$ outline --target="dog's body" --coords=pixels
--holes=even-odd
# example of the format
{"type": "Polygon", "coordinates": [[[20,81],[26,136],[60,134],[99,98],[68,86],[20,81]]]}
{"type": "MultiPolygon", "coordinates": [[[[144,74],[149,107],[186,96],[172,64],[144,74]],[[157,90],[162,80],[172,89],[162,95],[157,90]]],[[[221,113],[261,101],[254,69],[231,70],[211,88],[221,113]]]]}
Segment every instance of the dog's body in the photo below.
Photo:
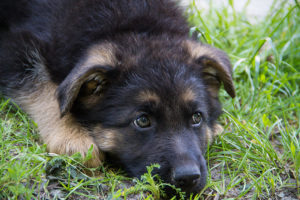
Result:
{"type": "Polygon", "coordinates": [[[206,184],[206,166],[203,154],[209,141],[219,130],[216,120],[221,113],[218,92],[221,82],[231,97],[235,96],[232,80],[230,63],[225,53],[221,51],[188,38],[189,28],[175,2],[167,0],[34,0],[12,1],[4,0],[0,4],[0,91],[6,96],[11,98],[32,117],[38,125],[41,137],[46,144],[49,151],[61,154],[72,154],[80,151],[84,156],[93,144],[93,158],[87,162],[88,166],[100,166],[104,158],[109,162],[123,166],[130,176],[139,176],[145,172],[146,166],[157,162],[162,167],[157,171],[164,180],[183,188],[186,192],[196,192],[206,184]]]}

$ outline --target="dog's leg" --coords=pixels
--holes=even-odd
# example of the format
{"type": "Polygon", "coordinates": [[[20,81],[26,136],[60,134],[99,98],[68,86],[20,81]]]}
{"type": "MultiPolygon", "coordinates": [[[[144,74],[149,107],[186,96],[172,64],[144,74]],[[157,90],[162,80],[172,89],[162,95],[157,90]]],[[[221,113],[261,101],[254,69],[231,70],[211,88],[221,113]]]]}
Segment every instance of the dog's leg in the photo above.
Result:
{"type": "Polygon", "coordinates": [[[31,92],[22,92],[15,97],[15,101],[29,114],[38,125],[38,126],[42,139],[47,145],[49,152],[60,154],[66,154],[71,155],[79,151],[84,157],[87,153],[89,148],[93,145],[92,159],[87,161],[86,165],[90,167],[96,167],[101,165],[101,161],[103,157],[92,137],[89,134],[87,130],[82,127],[76,122],[74,120],[70,114],[68,114],[61,118],[58,103],[56,98],[55,93],[57,86],[54,84],[49,82],[40,85],[40,87],[36,87],[35,91],[31,92]]]}
{"type": "Polygon", "coordinates": [[[86,163],[87,166],[94,167],[99,166],[103,157],[97,145],[89,134],[88,130],[85,129],[76,122],[69,113],[62,117],[57,100],[56,93],[57,85],[52,82],[43,56],[45,43],[28,32],[21,32],[12,34],[0,43],[0,90],[3,95],[9,97],[19,105],[23,110],[29,114],[38,125],[42,140],[47,144],[48,151],[59,154],[66,154],[70,155],[79,152],[85,157],[89,149],[93,144],[93,158],[86,163]]]}

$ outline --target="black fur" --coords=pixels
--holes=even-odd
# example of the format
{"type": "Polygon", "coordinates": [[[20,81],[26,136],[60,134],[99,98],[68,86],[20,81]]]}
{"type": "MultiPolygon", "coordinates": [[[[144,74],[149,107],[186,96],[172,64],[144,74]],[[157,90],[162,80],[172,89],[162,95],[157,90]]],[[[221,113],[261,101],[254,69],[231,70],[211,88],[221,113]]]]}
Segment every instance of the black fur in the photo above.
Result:
{"type": "Polygon", "coordinates": [[[2,4],[6,4],[3,10],[9,7],[9,13],[5,12],[1,14],[2,22],[9,18],[9,22],[18,22],[22,20],[22,24],[17,23],[13,23],[9,25],[10,32],[29,32],[35,37],[47,43],[47,54],[44,55],[47,61],[47,65],[53,80],[58,83],[62,81],[78,61],[86,48],[93,43],[105,40],[110,40],[117,36],[123,35],[127,33],[132,33],[152,35],[158,35],[165,33],[184,35],[188,33],[188,26],[178,9],[173,2],[164,0],[154,0],[126,1],[123,3],[118,0],[105,1],[97,0],[92,1],[78,0],[59,0],[43,1],[37,0],[23,1],[20,5],[18,1],[11,1],[5,0],[2,4]]]}
{"type": "Polygon", "coordinates": [[[124,167],[130,176],[139,176],[144,173],[148,164],[157,163],[162,167],[157,172],[164,180],[177,185],[187,192],[196,192],[205,186],[207,172],[205,160],[203,156],[208,142],[207,128],[213,130],[217,119],[221,113],[221,106],[217,97],[212,94],[210,88],[219,89],[220,83],[224,83],[226,91],[233,97],[235,92],[232,83],[230,62],[224,52],[205,45],[200,58],[194,58],[185,44],[187,40],[200,46],[202,45],[188,37],[189,27],[175,1],[169,0],[29,0],[25,1],[1,0],[0,9],[0,90],[4,95],[17,99],[25,92],[39,91],[40,83],[57,85],[56,95],[60,110],[61,120],[67,114],[71,115],[79,125],[86,128],[87,132],[99,145],[100,150],[105,153],[108,162],[124,167]],[[112,44],[115,64],[87,66],[81,66],[90,55],[88,50],[92,47],[104,43],[112,44]],[[174,180],[174,170],[184,168],[197,168],[201,176],[191,183],[180,184],[174,180]],[[116,145],[110,149],[101,149],[101,133],[99,126],[104,131],[113,130],[116,145]],[[151,126],[146,128],[137,127],[134,121],[144,113],[151,121],[151,126]],[[139,95],[144,91],[150,91],[158,97],[157,101],[140,102],[139,95]],[[203,119],[201,126],[192,125],[192,115],[201,112],[203,119]],[[99,91],[89,85],[91,77],[100,77],[97,84],[101,86],[99,91]],[[191,99],[185,100],[183,96],[187,90],[192,90],[191,99]],[[215,73],[204,71],[211,67],[215,73]]]}

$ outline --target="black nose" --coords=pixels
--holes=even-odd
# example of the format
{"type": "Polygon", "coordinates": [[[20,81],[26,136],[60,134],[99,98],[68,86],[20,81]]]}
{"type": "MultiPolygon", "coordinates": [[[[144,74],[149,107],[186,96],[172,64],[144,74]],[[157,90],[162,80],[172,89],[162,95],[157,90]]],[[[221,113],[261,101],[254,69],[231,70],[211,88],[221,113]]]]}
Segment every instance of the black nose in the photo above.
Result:
{"type": "Polygon", "coordinates": [[[195,185],[199,180],[201,176],[200,170],[198,166],[196,165],[187,165],[185,166],[180,166],[174,169],[174,172],[173,177],[176,185],[180,187],[184,187],[191,186],[195,185]]]}

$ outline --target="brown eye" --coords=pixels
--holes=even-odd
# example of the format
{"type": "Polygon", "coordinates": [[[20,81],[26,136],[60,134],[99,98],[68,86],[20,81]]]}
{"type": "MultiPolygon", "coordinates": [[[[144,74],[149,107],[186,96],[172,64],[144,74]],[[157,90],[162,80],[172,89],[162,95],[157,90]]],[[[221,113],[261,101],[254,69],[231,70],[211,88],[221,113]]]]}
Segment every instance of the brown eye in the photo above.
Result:
{"type": "Polygon", "coordinates": [[[193,114],[192,117],[192,122],[193,126],[197,126],[201,125],[202,121],[202,114],[199,112],[197,112],[193,114]]]}
{"type": "Polygon", "coordinates": [[[144,114],[140,116],[136,119],[134,121],[135,126],[139,127],[140,128],[146,128],[151,126],[151,122],[148,116],[144,114]]]}

